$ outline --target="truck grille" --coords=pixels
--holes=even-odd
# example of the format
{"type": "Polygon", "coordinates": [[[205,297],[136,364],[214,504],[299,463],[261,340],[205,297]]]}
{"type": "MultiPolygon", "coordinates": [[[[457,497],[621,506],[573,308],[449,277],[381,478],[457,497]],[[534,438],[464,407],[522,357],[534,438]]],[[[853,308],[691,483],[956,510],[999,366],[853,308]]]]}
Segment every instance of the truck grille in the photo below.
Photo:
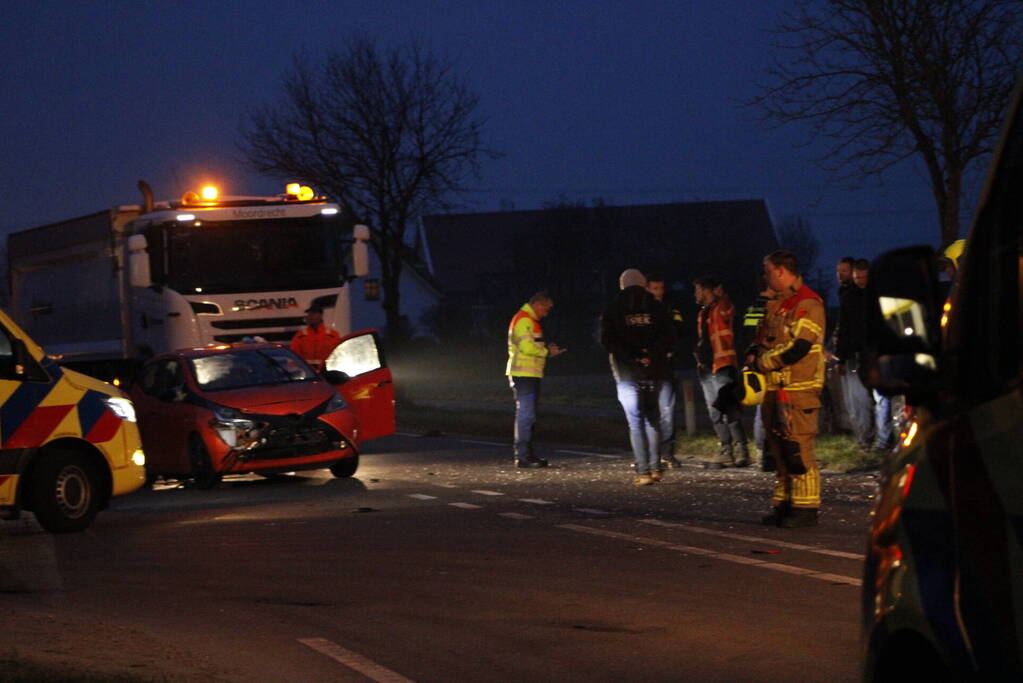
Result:
{"type": "Polygon", "coordinates": [[[277,318],[256,318],[240,320],[218,320],[210,322],[211,326],[218,329],[230,330],[275,327],[296,327],[304,325],[304,317],[279,317],[277,318]]]}

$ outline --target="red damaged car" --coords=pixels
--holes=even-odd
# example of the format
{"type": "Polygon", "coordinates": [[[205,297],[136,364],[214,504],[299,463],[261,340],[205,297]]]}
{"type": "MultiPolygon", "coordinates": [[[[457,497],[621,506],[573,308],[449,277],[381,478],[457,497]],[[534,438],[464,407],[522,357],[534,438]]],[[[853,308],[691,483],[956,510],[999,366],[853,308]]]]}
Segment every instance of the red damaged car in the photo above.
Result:
{"type": "Polygon", "coordinates": [[[329,371],[322,377],[286,347],[265,343],[186,349],[154,357],[144,365],[130,393],[136,405],[149,477],[191,478],[199,489],[214,487],[225,474],[254,473],[268,475],[306,469],[328,468],[336,477],[350,477],[358,470],[360,442],[394,432],[394,396],[390,371],[383,362],[374,333],[364,332],[345,338],[328,361],[329,371]]]}

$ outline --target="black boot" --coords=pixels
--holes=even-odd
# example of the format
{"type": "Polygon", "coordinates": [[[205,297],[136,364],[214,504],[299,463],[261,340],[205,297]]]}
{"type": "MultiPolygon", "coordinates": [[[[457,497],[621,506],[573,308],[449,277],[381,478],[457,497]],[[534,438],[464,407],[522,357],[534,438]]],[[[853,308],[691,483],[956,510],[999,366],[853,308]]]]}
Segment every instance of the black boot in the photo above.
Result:
{"type": "Polygon", "coordinates": [[[733,447],[732,453],[735,467],[747,467],[750,463],[750,456],[743,427],[741,421],[737,421],[728,424],[730,434],[733,447]]]}
{"type": "Polygon", "coordinates": [[[718,454],[711,460],[704,463],[704,469],[721,469],[734,466],[734,462],[732,452],[732,444],[729,442],[720,442],[718,454]]]}
{"type": "Polygon", "coordinates": [[[793,508],[789,514],[783,518],[779,526],[783,528],[797,528],[812,527],[818,525],[818,510],[810,508],[793,508]]]}
{"type": "Polygon", "coordinates": [[[774,506],[772,512],[761,519],[762,524],[769,526],[783,526],[783,522],[789,515],[792,512],[791,503],[787,501],[774,506]]]}

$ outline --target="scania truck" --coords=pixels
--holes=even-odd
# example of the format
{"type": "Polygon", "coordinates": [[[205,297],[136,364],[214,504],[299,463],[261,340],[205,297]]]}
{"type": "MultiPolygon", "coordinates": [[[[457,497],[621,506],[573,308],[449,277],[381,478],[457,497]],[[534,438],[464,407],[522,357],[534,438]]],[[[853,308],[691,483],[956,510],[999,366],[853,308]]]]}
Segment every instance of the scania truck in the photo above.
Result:
{"type": "Polygon", "coordinates": [[[367,272],[369,229],[348,219],[338,206],[306,187],[292,182],[280,196],[221,196],[213,185],[185,193],[179,200],[155,202],[149,185],[141,180],[142,204],[121,206],[8,235],[8,250],[12,316],[56,361],[108,380],[130,372],[133,363],[153,355],[181,348],[236,342],[251,338],[286,343],[302,325],[304,311],[313,305],[324,308],[324,322],[346,336],[351,330],[348,282],[367,272]]]}

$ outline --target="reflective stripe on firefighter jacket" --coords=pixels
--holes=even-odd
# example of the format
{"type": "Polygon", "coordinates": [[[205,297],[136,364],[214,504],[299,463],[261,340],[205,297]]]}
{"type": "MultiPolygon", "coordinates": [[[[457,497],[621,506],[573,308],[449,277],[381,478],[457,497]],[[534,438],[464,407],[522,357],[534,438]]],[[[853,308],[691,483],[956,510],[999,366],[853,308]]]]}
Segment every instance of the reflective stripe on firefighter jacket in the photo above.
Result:
{"type": "Polygon", "coordinates": [[[527,303],[512,317],[508,330],[508,362],[505,375],[542,378],[548,351],[543,336],[542,327],[532,307],[527,303]]]}
{"type": "Polygon", "coordinates": [[[715,301],[713,305],[701,307],[698,313],[697,329],[701,338],[705,331],[709,337],[710,344],[713,354],[712,373],[722,368],[737,365],[737,358],[735,349],[732,323],[735,310],[730,298],[726,295],[715,301]]]}
{"type": "Polygon", "coordinates": [[[317,329],[307,326],[295,334],[290,345],[291,350],[301,357],[315,369],[320,369],[330,354],[342,340],[339,333],[323,324],[320,324],[317,329]]]}
{"type": "Polygon", "coordinates": [[[784,388],[786,392],[814,391],[819,392],[824,385],[825,365],[823,346],[825,327],[825,313],[823,301],[817,294],[798,280],[786,297],[775,307],[769,306],[759,342],[761,347],[757,362],[758,369],[765,374],[768,392],[784,388]]]}

